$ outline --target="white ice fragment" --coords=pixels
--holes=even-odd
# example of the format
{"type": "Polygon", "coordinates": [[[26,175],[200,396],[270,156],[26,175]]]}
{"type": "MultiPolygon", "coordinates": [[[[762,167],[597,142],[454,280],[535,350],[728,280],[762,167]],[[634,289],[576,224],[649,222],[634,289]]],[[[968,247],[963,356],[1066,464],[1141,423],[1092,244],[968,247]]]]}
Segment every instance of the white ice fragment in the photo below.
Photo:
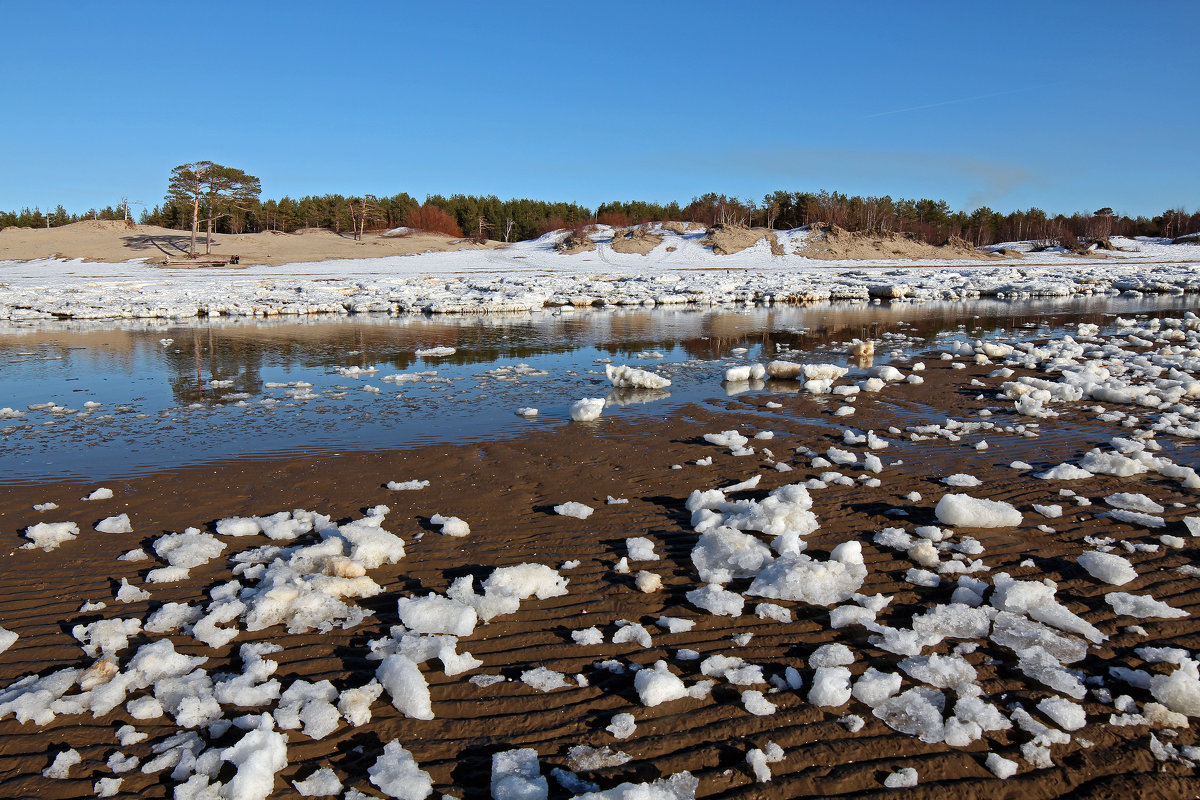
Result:
{"type": "Polygon", "coordinates": [[[832,667],[819,667],[815,670],[810,690],[807,696],[808,701],[814,705],[821,707],[837,707],[846,703],[851,698],[851,673],[846,667],[840,666],[832,667]]]}
{"type": "Polygon", "coordinates": [[[493,800],[546,800],[549,790],[547,780],[541,774],[537,751],[531,748],[526,748],[493,753],[492,760],[490,787],[493,800]]]}
{"type": "Polygon", "coordinates": [[[1080,480],[1094,477],[1093,472],[1077,467],[1074,465],[1063,463],[1052,468],[1035,474],[1034,477],[1045,480],[1080,480]]]}
{"type": "Polygon", "coordinates": [[[671,385],[671,381],[666,378],[642,369],[626,366],[614,366],[610,364],[605,367],[606,376],[613,386],[619,388],[661,389],[671,385]]]}
{"type": "Polygon", "coordinates": [[[60,752],[56,755],[51,765],[42,771],[42,775],[47,778],[61,780],[68,778],[70,769],[74,766],[78,765],[82,760],[81,756],[75,749],[70,749],[60,752]]]}
{"type": "Polygon", "coordinates": [[[855,657],[853,653],[846,645],[839,643],[833,643],[819,646],[808,658],[809,667],[815,668],[841,666],[847,666],[854,663],[855,657]]]}
{"type": "Polygon", "coordinates": [[[940,691],[924,687],[915,687],[899,695],[886,699],[873,709],[873,714],[894,729],[900,732],[916,736],[926,743],[935,743],[943,741],[945,727],[942,714],[945,704],[945,697],[940,691]]]}
{"type": "Polygon", "coordinates": [[[571,638],[577,645],[584,646],[590,646],[599,645],[604,643],[604,636],[598,627],[591,627],[586,629],[576,630],[571,632],[571,638]]]}
{"type": "Polygon", "coordinates": [[[132,533],[133,531],[128,515],[124,513],[106,518],[96,524],[95,530],[102,533],[116,534],[119,533],[132,533]]]}
{"type": "Polygon", "coordinates": [[[549,669],[545,667],[539,667],[522,672],[520,678],[522,682],[539,691],[546,692],[568,687],[573,685],[564,674],[549,669]]]}
{"type": "Polygon", "coordinates": [[[1019,769],[1019,763],[1015,761],[1005,758],[996,753],[989,753],[985,761],[985,765],[997,778],[1006,779],[1011,777],[1016,774],[1019,769]]]}
{"type": "Polygon", "coordinates": [[[571,406],[569,412],[571,419],[577,421],[593,421],[599,418],[602,412],[606,402],[604,398],[583,398],[574,402],[571,406]]]}
{"type": "Polygon", "coordinates": [[[594,512],[593,508],[582,503],[570,501],[565,503],[553,506],[553,510],[559,515],[573,517],[581,520],[586,519],[594,512]]]}
{"type": "Polygon", "coordinates": [[[884,779],[884,785],[889,788],[910,788],[918,785],[918,774],[914,768],[902,768],[897,771],[888,775],[884,779]]]}
{"type": "Polygon", "coordinates": [[[81,500],[89,501],[104,500],[110,499],[115,495],[111,489],[104,487],[99,487],[81,500]]]}
{"type": "Polygon", "coordinates": [[[93,790],[96,796],[102,798],[114,797],[118,795],[124,779],[120,777],[107,777],[100,778],[93,784],[93,790]]]}
{"type": "Polygon", "coordinates": [[[275,774],[287,766],[287,740],[285,735],[270,729],[251,729],[236,744],[221,751],[221,759],[234,764],[237,770],[234,776],[220,788],[219,796],[225,800],[264,800],[273,791],[275,774]]]}
{"type": "Polygon", "coordinates": [[[1023,519],[1021,513],[1011,505],[1005,502],[974,498],[968,495],[948,494],[943,496],[935,508],[935,515],[941,523],[962,527],[975,527],[986,528],[1019,526],[1023,519]]]}
{"type": "Polygon", "coordinates": [[[515,413],[519,416],[530,418],[535,417],[539,414],[539,409],[532,407],[518,407],[515,413]]]}
{"type": "Polygon", "coordinates": [[[25,549],[39,548],[46,552],[50,552],[66,542],[75,539],[80,532],[77,522],[59,522],[57,523],[38,523],[27,527],[24,535],[31,541],[21,547],[25,549]]]}
{"type": "Polygon", "coordinates": [[[616,739],[625,739],[632,735],[636,729],[636,721],[632,714],[626,713],[621,713],[613,716],[607,729],[616,739]]]}
{"type": "Polygon", "coordinates": [[[727,590],[718,584],[709,584],[698,589],[693,590],[686,593],[686,599],[695,606],[715,615],[730,616],[739,616],[742,612],[745,600],[741,595],[727,590]]]}
{"type": "Polygon", "coordinates": [[[430,517],[430,524],[441,526],[441,533],[444,535],[458,538],[467,537],[470,533],[470,528],[468,524],[460,518],[453,516],[445,516],[439,513],[436,513],[430,517]]]}
{"type": "Polygon", "coordinates": [[[643,570],[638,572],[635,576],[635,585],[637,589],[643,593],[649,594],[657,592],[661,590],[663,586],[662,578],[658,574],[643,570]]]}
{"type": "Polygon", "coordinates": [[[757,690],[744,690],[741,695],[742,702],[748,713],[757,716],[768,716],[772,714],[777,710],[777,706],[766,699],[762,692],[757,690]]]}
{"type": "Polygon", "coordinates": [[[1092,551],[1087,551],[1077,556],[1077,561],[1093,578],[1112,585],[1123,585],[1132,581],[1137,578],[1137,571],[1128,560],[1115,554],[1092,551]]]}
{"type": "Polygon", "coordinates": [[[386,744],[382,753],[373,765],[367,770],[371,782],[387,795],[400,800],[425,800],[433,791],[432,777],[419,767],[411,753],[402,746],[395,738],[386,744]]]}
{"type": "Polygon", "coordinates": [[[652,668],[639,670],[635,676],[634,684],[640,700],[646,707],[652,707],[688,696],[688,692],[681,679],[669,671],[666,661],[658,660],[652,668]]]}
{"type": "Polygon", "coordinates": [[[410,491],[419,490],[428,487],[431,483],[427,480],[419,480],[415,479],[401,482],[390,481],[386,484],[386,488],[395,491],[410,491]]]}
{"type": "Polygon", "coordinates": [[[396,653],[386,657],[376,671],[376,677],[392,698],[392,705],[406,716],[414,719],[427,720],[435,718],[432,710],[428,684],[414,661],[404,654],[396,653]]]}
{"type": "Polygon", "coordinates": [[[306,797],[319,797],[339,795],[343,792],[343,784],[334,771],[326,766],[315,771],[302,781],[293,781],[293,785],[299,794],[306,797]]]}
{"type": "Polygon", "coordinates": [[[1186,617],[1190,614],[1182,609],[1175,608],[1148,595],[1134,595],[1122,592],[1113,592],[1105,595],[1105,600],[1113,609],[1116,614],[1140,619],[1157,618],[1169,619],[1186,617]]]}
{"type": "Polygon", "coordinates": [[[469,636],[474,630],[477,620],[477,613],[473,608],[450,598],[431,593],[423,598],[398,598],[398,614],[401,622],[412,631],[423,634],[446,634],[454,636],[469,636]]]}
{"type": "Polygon", "coordinates": [[[1179,668],[1167,675],[1154,675],[1150,680],[1150,691],[1154,697],[1171,711],[1191,717],[1200,717],[1200,672],[1196,661],[1189,659],[1182,659],[1179,668]]]}
{"type": "Polygon", "coordinates": [[[1078,730],[1086,725],[1086,716],[1083,706],[1060,697],[1050,697],[1042,700],[1037,704],[1037,708],[1053,720],[1063,729],[1067,731],[1073,731],[1078,730]]]}
{"type": "Polygon", "coordinates": [[[119,602],[125,603],[136,602],[147,600],[151,596],[150,592],[146,591],[128,583],[128,579],[121,577],[120,586],[114,598],[119,602]]]}

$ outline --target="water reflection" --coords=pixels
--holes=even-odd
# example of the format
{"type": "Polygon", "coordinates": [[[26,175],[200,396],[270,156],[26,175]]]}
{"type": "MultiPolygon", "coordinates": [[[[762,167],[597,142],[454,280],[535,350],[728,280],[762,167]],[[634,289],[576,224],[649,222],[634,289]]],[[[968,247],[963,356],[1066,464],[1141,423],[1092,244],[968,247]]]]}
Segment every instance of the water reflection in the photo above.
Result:
{"type": "Polygon", "coordinates": [[[749,391],[797,391],[794,381],[774,381],[721,388],[720,371],[739,360],[835,361],[861,370],[946,334],[985,337],[1004,330],[1038,337],[1077,323],[1110,324],[1114,317],[1184,309],[1186,299],[1157,296],[1145,298],[1068,298],[1013,302],[993,299],[947,303],[832,304],[816,307],[580,310],[575,312],[462,316],[370,316],[287,320],[213,319],[178,323],[33,323],[0,327],[0,404],[26,413],[17,419],[0,420],[0,468],[10,481],[69,474],[101,477],[157,468],[166,464],[335,447],[398,447],[424,442],[493,437],[564,420],[568,403],[582,396],[604,396],[624,414],[665,413],[681,404],[749,391]],[[672,379],[671,391],[613,390],[603,376],[602,363],[611,360],[658,371],[672,379]],[[527,405],[542,409],[534,421],[514,417],[514,409],[527,405]],[[415,351],[436,347],[455,348],[452,356],[420,357],[415,351]],[[876,344],[856,351],[853,340],[876,344]]]}

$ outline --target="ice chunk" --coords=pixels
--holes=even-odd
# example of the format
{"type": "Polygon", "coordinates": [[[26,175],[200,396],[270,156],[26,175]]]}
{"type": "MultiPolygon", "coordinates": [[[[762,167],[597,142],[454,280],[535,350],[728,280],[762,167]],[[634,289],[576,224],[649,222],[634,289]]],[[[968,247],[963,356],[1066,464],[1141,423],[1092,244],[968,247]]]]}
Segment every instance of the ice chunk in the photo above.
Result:
{"type": "Polygon", "coordinates": [[[581,503],[572,501],[552,507],[556,514],[573,517],[579,519],[586,519],[594,512],[593,508],[581,503]]]}
{"type": "Polygon", "coordinates": [[[571,632],[571,638],[577,645],[584,646],[590,646],[599,645],[604,643],[604,637],[599,628],[595,627],[577,630],[571,632]]]}
{"type": "Polygon", "coordinates": [[[82,759],[80,754],[75,749],[69,749],[60,752],[56,755],[51,765],[42,771],[42,775],[47,778],[59,780],[67,779],[71,768],[81,763],[82,759]]]}
{"type": "Polygon", "coordinates": [[[273,791],[275,774],[287,766],[287,741],[286,736],[270,729],[253,729],[248,731],[236,744],[221,751],[221,759],[235,765],[237,772],[220,790],[220,797],[229,800],[264,800],[273,791]]]}
{"type": "Polygon", "coordinates": [[[741,695],[742,702],[748,713],[758,716],[768,716],[772,714],[777,710],[777,706],[766,699],[762,692],[757,690],[744,690],[741,695]]]}
{"type": "Polygon", "coordinates": [[[658,660],[652,668],[639,670],[635,676],[635,689],[643,705],[651,707],[688,696],[687,690],[682,680],[669,671],[666,661],[658,660]]]}
{"type": "Polygon", "coordinates": [[[522,672],[520,680],[535,689],[543,692],[547,692],[562,688],[569,687],[573,685],[564,674],[549,669],[545,667],[539,667],[522,672]]]}
{"type": "Polygon", "coordinates": [[[404,654],[396,653],[386,657],[377,669],[376,677],[392,698],[392,705],[409,718],[425,720],[433,719],[434,715],[432,711],[428,684],[414,661],[404,654]]]}
{"type": "Polygon", "coordinates": [[[5,652],[15,643],[19,637],[17,633],[8,630],[0,626],[0,653],[5,652]]]}
{"type": "Polygon", "coordinates": [[[820,646],[809,656],[808,663],[810,667],[815,668],[841,666],[847,666],[854,663],[855,657],[853,653],[846,645],[839,643],[833,643],[820,646]]]}
{"type": "Polygon", "coordinates": [[[428,634],[447,634],[455,636],[470,636],[474,629],[477,621],[477,615],[474,609],[455,600],[431,593],[423,598],[399,598],[398,603],[398,612],[401,622],[413,632],[428,634]]]}
{"type": "Polygon", "coordinates": [[[389,490],[398,491],[410,491],[419,490],[428,487],[431,483],[427,480],[414,480],[400,482],[394,481],[390,481],[385,485],[389,490]]]}
{"type": "Polygon", "coordinates": [[[433,791],[432,779],[428,773],[420,769],[411,753],[401,746],[396,738],[386,744],[382,753],[373,765],[367,770],[371,782],[386,794],[399,800],[425,800],[433,791]]]}
{"type": "Polygon", "coordinates": [[[620,713],[613,716],[607,729],[616,739],[625,739],[632,735],[636,729],[636,721],[632,714],[626,713],[620,713]]]}
{"type": "Polygon", "coordinates": [[[326,766],[313,772],[304,781],[294,781],[293,785],[299,794],[306,797],[317,797],[339,795],[343,792],[343,784],[334,771],[326,766]]]}
{"type": "Polygon", "coordinates": [[[1062,728],[1067,731],[1073,731],[1082,728],[1086,723],[1086,716],[1083,706],[1060,697],[1050,697],[1042,700],[1037,704],[1037,708],[1053,720],[1062,728]]]}
{"type": "Polygon", "coordinates": [[[38,523],[27,527],[24,535],[31,541],[21,547],[25,549],[40,548],[46,552],[50,552],[66,542],[75,539],[80,532],[77,522],[59,522],[57,523],[38,523]]]}
{"type": "Polygon", "coordinates": [[[132,533],[133,531],[128,514],[122,513],[122,514],[105,518],[96,524],[95,530],[102,533],[108,533],[112,534],[123,533],[132,533]]]}
{"type": "Polygon", "coordinates": [[[942,479],[942,483],[948,486],[957,487],[973,487],[982,485],[982,481],[975,477],[967,474],[957,473],[942,479]]]}
{"type": "Polygon", "coordinates": [[[116,600],[123,603],[138,602],[148,599],[151,595],[149,592],[129,584],[127,579],[123,577],[120,582],[120,586],[115,596],[116,600]]]}
{"type": "Polygon", "coordinates": [[[464,537],[470,534],[470,528],[468,524],[460,518],[453,516],[444,516],[440,513],[436,513],[430,517],[430,524],[441,526],[441,531],[443,535],[459,538],[464,537]]]}
{"type": "Polygon", "coordinates": [[[1173,619],[1189,616],[1188,612],[1182,609],[1175,608],[1148,595],[1134,595],[1122,592],[1113,592],[1105,595],[1105,600],[1113,609],[1116,614],[1142,619],[1153,618],[1173,619]]]}
{"type": "Polygon", "coordinates": [[[1001,779],[1006,779],[1011,777],[1016,774],[1019,768],[1018,762],[1003,757],[994,752],[989,753],[985,761],[985,766],[997,777],[1001,779]]]}
{"type": "Polygon", "coordinates": [[[118,795],[124,779],[120,777],[112,777],[108,778],[100,778],[93,784],[93,790],[96,796],[101,798],[114,797],[118,795]]]}
{"type": "Polygon", "coordinates": [[[383,687],[377,680],[373,679],[364,686],[343,690],[338,699],[337,708],[341,715],[351,726],[359,727],[370,721],[372,715],[370,706],[382,695],[383,687]]]}
{"type": "Polygon", "coordinates": [[[1115,493],[1105,497],[1104,501],[1115,508],[1138,512],[1157,514],[1163,513],[1165,508],[1144,495],[1136,493],[1115,493]]]}
{"type": "Polygon", "coordinates": [[[671,385],[671,381],[666,378],[642,369],[626,366],[614,366],[610,364],[605,367],[606,376],[615,388],[661,389],[671,385]]]}
{"type": "Polygon", "coordinates": [[[110,499],[115,495],[111,489],[104,487],[100,487],[81,499],[87,501],[93,501],[110,499]]]}
{"type": "Polygon", "coordinates": [[[720,526],[702,533],[692,551],[691,557],[701,580],[707,583],[726,583],[736,578],[754,577],[772,558],[769,548],[755,537],[726,526],[720,526]]]}
{"type": "Polygon", "coordinates": [[[915,656],[903,659],[898,666],[915,679],[939,688],[956,688],[975,683],[977,677],[975,669],[963,658],[957,655],[942,655],[935,654],[927,656],[915,656]]]}
{"type": "Polygon", "coordinates": [[[686,599],[695,606],[715,615],[732,616],[739,616],[742,612],[744,605],[744,598],[739,594],[726,590],[718,584],[709,584],[703,587],[687,592],[686,599]]]}
{"type": "Polygon", "coordinates": [[[833,667],[818,667],[815,671],[810,690],[807,697],[809,702],[820,707],[838,707],[848,702],[851,696],[851,673],[846,667],[837,666],[833,667]]]}
{"type": "Polygon", "coordinates": [[[910,788],[918,785],[918,774],[914,768],[902,768],[895,772],[888,775],[884,778],[884,785],[889,788],[910,788]]]}
{"type": "Polygon", "coordinates": [[[548,785],[546,779],[541,775],[537,751],[530,748],[493,753],[490,787],[493,800],[545,800],[548,795],[548,785]]]}
{"type": "Polygon", "coordinates": [[[915,736],[928,743],[943,742],[945,729],[942,713],[945,705],[945,698],[940,691],[924,687],[915,687],[899,695],[891,697],[874,707],[873,714],[895,730],[915,736]]]}
{"type": "Polygon", "coordinates": [[[1150,528],[1161,528],[1165,526],[1165,521],[1160,517],[1148,514],[1120,509],[1115,509],[1109,513],[1109,516],[1123,522],[1139,525],[1150,528]]]}
{"type": "Polygon", "coordinates": [[[194,528],[189,528],[185,532],[167,534],[155,540],[153,547],[157,555],[173,567],[188,569],[202,565],[221,554],[226,549],[226,544],[210,534],[202,532],[194,528]]]}
{"type": "Polygon", "coordinates": [[[605,405],[605,398],[583,398],[574,402],[571,406],[569,412],[571,419],[577,421],[593,421],[599,418],[605,405]]]}
{"type": "Polygon", "coordinates": [[[1150,680],[1150,691],[1155,698],[1172,711],[1191,717],[1200,717],[1200,674],[1196,660],[1184,659],[1178,669],[1167,675],[1153,675],[1150,680]]]}
{"type": "Polygon", "coordinates": [[[947,494],[942,497],[935,508],[935,514],[940,522],[954,526],[987,528],[1020,526],[1023,515],[1009,503],[975,498],[967,495],[947,494]]]}
{"type": "Polygon", "coordinates": [[[1137,579],[1137,572],[1130,562],[1124,558],[1115,554],[1092,551],[1087,551],[1077,556],[1077,561],[1093,578],[1112,585],[1123,585],[1137,579]]]}
{"type": "Polygon", "coordinates": [[[642,570],[638,572],[635,577],[635,586],[640,591],[648,594],[660,591],[663,586],[662,578],[658,574],[642,570]]]}
{"type": "Polygon", "coordinates": [[[751,595],[770,598],[806,602],[816,605],[831,606],[848,600],[862,585],[867,573],[862,557],[859,542],[845,542],[834,550],[828,561],[817,561],[803,554],[785,554],[761,570],[746,592],[751,595]]]}
{"type": "Polygon", "coordinates": [[[1080,480],[1093,477],[1093,473],[1085,469],[1080,468],[1070,464],[1064,463],[1038,473],[1036,473],[1034,477],[1045,480],[1080,480]]]}

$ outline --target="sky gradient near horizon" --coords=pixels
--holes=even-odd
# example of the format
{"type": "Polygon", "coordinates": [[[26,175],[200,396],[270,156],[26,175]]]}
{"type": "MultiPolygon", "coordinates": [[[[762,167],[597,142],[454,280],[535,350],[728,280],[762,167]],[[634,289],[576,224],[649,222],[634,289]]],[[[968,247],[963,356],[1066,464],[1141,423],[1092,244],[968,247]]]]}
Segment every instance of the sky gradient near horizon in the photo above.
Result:
{"type": "Polygon", "coordinates": [[[709,2],[582,5],[543,2],[424,4],[365,2],[343,7],[307,0],[275,5],[218,1],[187,9],[158,3],[15,5],[5,10],[0,66],[7,78],[0,129],[0,210],[62,205],[75,214],[129,200],[151,206],[161,203],[172,166],[204,158],[237,167],[261,178],[264,198],[313,194],[483,194],[576,202],[591,208],[610,200],[686,201],[709,190],[754,200],[775,189],[945,199],[956,210],[1036,208],[1069,214],[1110,205],[1120,214],[1153,216],[1173,207],[1200,208],[1200,49],[1195,44],[1200,2],[933,3],[781,3],[748,12],[730,4],[709,2]]]}

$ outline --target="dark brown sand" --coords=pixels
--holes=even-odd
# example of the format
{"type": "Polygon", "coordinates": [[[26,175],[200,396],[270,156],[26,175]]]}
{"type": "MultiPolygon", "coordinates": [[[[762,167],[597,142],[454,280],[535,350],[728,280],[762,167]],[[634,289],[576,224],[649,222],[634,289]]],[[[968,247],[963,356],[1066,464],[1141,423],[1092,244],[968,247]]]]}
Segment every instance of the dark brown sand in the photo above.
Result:
{"type": "MultiPolygon", "coordinates": [[[[966,749],[926,743],[891,730],[854,699],[843,709],[819,709],[807,702],[807,656],[820,644],[839,640],[856,651],[855,676],[871,665],[892,670],[899,657],[870,645],[862,628],[830,629],[828,609],[789,602],[797,618],[788,625],[747,614],[737,618],[711,616],[690,606],[683,595],[699,583],[689,556],[695,538],[683,503],[691,489],[720,487],[763,473],[753,496],[818,475],[794,449],[843,447],[842,429],[875,430],[889,440],[880,488],[834,486],[812,492],[821,528],[807,538],[810,552],[823,554],[847,539],[861,540],[869,574],[862,592],[895,595],[879,620],[900,626],[924,606],[949,602],[953,581],[925,590],[902,580],[912,563],[906,556],[870,543],[875,532],[890,525],[936,524],[932,508],[947,490],[1012,502],[1026,513],[1020,528],[962,531],[981,540],[991,572],[1058,582],[1058,598],[1112,638],[1088,651],[1087,672],[1104,673],[1107,662],[1161,672],[1165,665],[1143,665],[1132,650],[1146,643],[1200,650],[1200,600],[1195,580],[1171,569],[1195,561],[1196,547],[1130,555],[1140,577],[1120,590],[1153,596],[1192,613],[1187,619],[1145,621],[1146,637],[1128,631],[1102,599],[1109,590],[1074,564],[1088,534],[1155,542],[1160,532],[1188,536],[1180,521],[1196,498],[1160,476],[1045,482],[1006,466],[1017,459],[1045,468],[1079,456],[1122,430],[1074,412],[1043,422],[1039,439],[993,431],[916,443],[884,433],[887,428],[971,418],[984,406],[1012,408],[967,384],[995,367],[958,369],[930,360],[923,385],[891,385],[881,396],[863,396],[853,417],[831,416],[838,403],[804,394],[765,394],[716,400],[655,424],[629,425],[614,416],[487,444],[221,464],[104,483],[116,493],[111,501],[80,502],[96,485],[64,484],[14,488],[0,495],[0,544],[8,550],[0,576],[0,623],[22,637],[0,659],[0,688],[27,674],[89,664],[69,632],[74,624],[112,616],[144,616],[164,602],[195,600],[230,576],[229,555],[264,542],[263,537],[227,538],[227,551],[180,583],[149,585],[151,600],[124,606],[112,598],[122,575],[138,586],[155,561],[117,562],[118,554],[188,525],[210,529],[218,518],[304,508],[347,520],[382,502],[392,508],[383,527],[405,538],[407,558],[369,573],[386,591],[364,602],[376,615],[352,630],[288,636],[281,628],[245,633],[217,652],[183,635],[172,635],[179,651],[209,656],[209,674],[239,668],[237,646],[262,639],[283,645],[277,679],[331,680],[339,689],[367,682],[378,664],[365,659],[366,644],[396,622],[396,597],[444,591],[456,576],[529,561],[557,566],[576,558],[566,597],[526,601],[519,612],[480,626],[458,646],[485,662],[480,669],[448,679],[432,661],[421,668],[432,686],[434,721],[407,720],[382,696],[368,726],[340,728],[321,741],[289,731],[288,766],[277,776],[275,797],[296,796],[290,782],[328,764],[350,786],[378,795],[365,776],[386,742],[396,737],[434,778],[435,796],[488,797],[491,753],[518,747],[536,748],[544,774],[565,763],[570,745],[612,746],[634,757],[628,764],[583,775],[604,787],[689,771],[700,778],[698,796],[707,798],[894,797],[881,781],[892,771],[911,765],[921,777],[909,798],[1194,797],[1200,785],[1190,768],[1157,762],[1148,751],[1148,728],[1109,726],[1111,707],[1086,699],[1089,722],[1070,745],[1053,747],[1054,767],[999,781],[982,765],[989,748],[1015,760],[1029,735],[1015,730],[989,734],[966,749]],[[711,697],[642,707],[630,673],[615,675],[592,667],[604,658],[649,665],[666,658],[689,684],[700,678],[697,662],[670,661],[679,648],[740,656],[772,673],[799,666],[806,688],[767,695],[779,711],[756,717],[742,708],[738,688],[719,682],[711,697]],[[1111,491],[1145,492],[1168,507],[1165,532],[1094,518],[1111,491]],[[649,536],[664,560],[634,564],[662,575],[664,591],[645,595],[612,569],[630,536],[649,536]],[[56,551],[17,550],[21,531],[34,522],[76,520],[83,533],[56,551]],[[539,666],[588,677],[591,686],[541,693],[518,681],[521,671],[539,666]],[[755,456],[737,457],[702,440],[703,433],[774,430],[755,456]],[[768,784],[755,783],[744,755],[772,740],[787,753],[768,784]],[[654,636],[654,647],[609,643],[617,619],[642,622],[654,636]],[[473,528],[467,539],[444,538],[427,521],[434,512],[463,517],[473,528]],[[98,519],[124,512],[133,520],[135,534],[100,534],[92,529],[98,519]],[[614,713],[635,715],[637,733],[620,742],[604,730],[614,713]],[[661,613],[697,620],[692,632],[671,635],[651,624],[661,613]],[[605,632],[605,645],[577,647],[568,632],[595,624],[605,632]],[[553,504],[580,501],[597,509],[587,521],[554,515],[553,504]],[[959,471],[984,480],[976,490],[948,490],[937,481],[959,471]],[[1064,517],[1045,520],[1029,508],[1031,503],[1062,503],[1064,517]],[[485,689],[466,682],[478,673],[501,673],[511,680],[485,689]],[[387,480],[429,479],[422,491],[388,491],[387,480]],[[1056,492],[1066,485],[1098,503],[1079,509],[1056,492]],[[763,464],[764,446],[796,469],[783,474],[763,464]],[[852,734],[837,720],[857,713],[867,724],[852,734]],[[85,599],[109,603],[100,613],[77,613],[85,599]],[[62,507],[39,515],[31,506],[51,499],[62,507]],[[729,637],[753,632],[750,644],[738,648],[729,637]],[[627,505],[605,505],[607,495],[630,499],[627,505]]],[[[177,731],[168,718],[138,723],[120,708],[105,718],[61,716],[47,727],[0,720],[0,797],[89,797],[112,751],[149,758],[152,744],[177,731]],[[40,773],[66,745],[84,757],[67,780],[46,780],[40,773]],[[147,742],[121,749],[113,732],[128,721],[151,736],[147,742]]],[[[985,642],[969,658],[988,697],[1002,708],[1019,700],[1028,709],[1052,693],[1016,671],[1010,652],[985,642]]],[[[136,770],[126,773],[121,796],[171,797],[170,780],[136,770]]],[[[1038,422],[1003,410],[989,418],[1002,426],[1038,422]]],[[[1193,745],[1196,731],[1185,729],[1162,740],[1193,745]]],[[[1147,702],[1149,694],[1113,682],[1113,690],[1147,702]]],[[[1171,452],[1173,458],[1195,467],[1195,452],[1171,452]]],[[[236,728],[213,745],[236,742],[236,728]]],[[[568,796],[551,781],[551,798],[568,796]]]]}

